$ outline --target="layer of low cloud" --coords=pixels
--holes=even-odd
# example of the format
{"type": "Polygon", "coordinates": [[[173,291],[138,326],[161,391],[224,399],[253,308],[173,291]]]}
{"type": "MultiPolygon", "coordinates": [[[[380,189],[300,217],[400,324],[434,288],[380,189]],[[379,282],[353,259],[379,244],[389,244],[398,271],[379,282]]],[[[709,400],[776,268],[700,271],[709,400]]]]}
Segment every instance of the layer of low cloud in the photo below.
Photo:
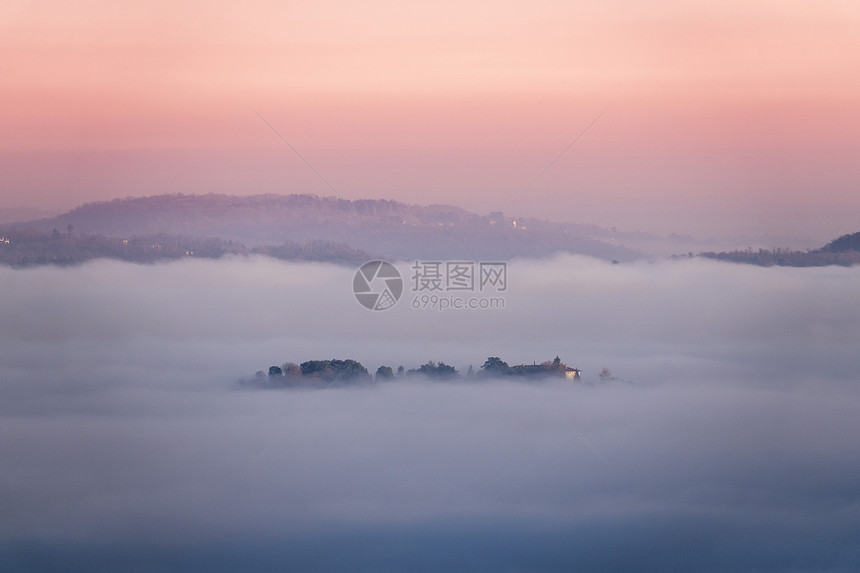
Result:
{"type": "Polygon", "coordinates": [[[352,270],[332,266],[290,264],[259,258],[139,266],[103,261],[69,269],[0,270],[0,376],[0,487],[3,509],[0,525],[0,569],[113,570],[152,567],[177,570],[483,569],[548,570],[853,570],[860,562],[860,448],[855,346],[860,334],[860,310],[854,302],[860,269],[765,269],[696,261],[614,266],[582,257],[511,263],[504,310],[434,312],[411,309],[409,287],[395,309],[367,312],[351,297],[352,270]],[[284,361],[355,357],[372,370],[381,364],[411,368],[431,359],[477,368],[491,354],[519,364],[559,357],[584,371],[584,383],[439,383],[403,380],[369,387],[320,390],[246,390],[235,380],[284,361]],[[606,365],[619,380],[600,384],[596,373],[606,365]]]}

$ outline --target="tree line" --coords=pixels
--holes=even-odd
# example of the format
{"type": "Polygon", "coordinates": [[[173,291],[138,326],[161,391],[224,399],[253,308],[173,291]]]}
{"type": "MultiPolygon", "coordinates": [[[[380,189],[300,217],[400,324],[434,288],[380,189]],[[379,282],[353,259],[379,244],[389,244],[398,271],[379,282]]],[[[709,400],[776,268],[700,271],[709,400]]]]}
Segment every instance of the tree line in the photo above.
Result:
{"type": "Polygon", "coordinates": [[[352,359],[310,360],[298,364],[291,362],[270,366],[267,371],[259,370],[252,379],[240,381],[243,385],[263,387],[314,386],[331,386],[379,381],[388,381],[404,378],[423,377],[440,380],[451,380],[465,378],[533,378],[564,377],[580,380],[580,370],[568,367],[558,356],[554,360],[530,365],[510,365],[498,357],[488,357],[477,372],[470,365],[464,376],[454,367],[444,362],[429,361],[416,368],[407,370],[401,365],[396,370],[387,365],[379,366],[373,375],[359,362],[352,359]]]}
{"type": "Polygon", "coordinates": [[[750,249],[725,252],[701,252],[698,256],[711,259],[769,267],[771,266],[809,267],[834,265],[849,266],[860,264],[860,232],[841,236],[818,249],[803,251],[779,248],[754,250],[750,249]]]}

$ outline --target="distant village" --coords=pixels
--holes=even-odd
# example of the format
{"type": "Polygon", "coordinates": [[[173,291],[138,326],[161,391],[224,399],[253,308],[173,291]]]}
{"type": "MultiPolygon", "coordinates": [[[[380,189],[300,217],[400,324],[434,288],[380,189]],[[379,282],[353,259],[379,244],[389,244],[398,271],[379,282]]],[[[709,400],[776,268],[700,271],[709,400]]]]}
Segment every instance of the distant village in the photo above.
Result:
{"type": "MultiPolygon", "coordinates": [[[[403,366],[399,366],[396,370],[389,366],[379,366],[373,375],[359,362],[351,359],[311,360],[298,364],[291,362],[270,366],[267,371],[258,371],[253,378],[240,381],[243,385],[266,388],[301,386],[325,386],[346,385],[374,381],[379,382],[407,378],[426,378],[440,380],[473,379],[497,379],[502,378],[530,380],[548,378],[559,378],[575,381],[581,381],[581,370],[567,365],[557,358],[541,363],[510,365],[498,357],[488,357],[482,366],[476,371],[470,366],[465,374],[461,374],[456,368],[443,362],[430,361],[414,369],[405,370],[403,366]]],[[[610,372],[605,368],[601,374],[601,378],[608,376],[610,372]]]]}

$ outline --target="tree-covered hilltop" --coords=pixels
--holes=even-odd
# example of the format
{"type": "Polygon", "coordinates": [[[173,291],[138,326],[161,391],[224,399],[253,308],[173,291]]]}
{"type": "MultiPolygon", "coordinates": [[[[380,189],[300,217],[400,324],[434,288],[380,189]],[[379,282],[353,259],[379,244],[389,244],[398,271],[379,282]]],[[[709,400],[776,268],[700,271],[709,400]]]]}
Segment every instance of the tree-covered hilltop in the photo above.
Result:
{"type": "Polygon", "coordinates": [[[723,252],[711,252],[699,253],[700,257],[718,260],[762,266],[780,266],[803,267],[826,266],[832,265],[849,266],[860,264],[860,232],[842,236],[818,249],[805,251],[799,251],[779,248],[723,252]]]}
{"type": "MultiPolygon", "coordinates": [[[[416,368],[407,370],[401,365],[395,371],[391,366],[383,365],[378,367],[374,376],[358,361],[351,359],[333,359],[329,360],[310,360],[297,364],[293,362],[270,366],[267,371],[259,370],[253,378],[240,381],[242,385],[264,388],[295,387],[322,387],[359,384],[413,378],[427,378],[437,380],[455,380],[464,378],[454,367],[443,362],[429,361],[416,368]]],[[[529,365],[523,364],[511,366],[498,357],[489,357],[476,373],[470,365],[464,379],[491,379],[500,378],[530,380],[545,378],[565,378],[573,380],[581,380],[581,371],[564,364],[558,356],[553,360],[529,365]]]]}

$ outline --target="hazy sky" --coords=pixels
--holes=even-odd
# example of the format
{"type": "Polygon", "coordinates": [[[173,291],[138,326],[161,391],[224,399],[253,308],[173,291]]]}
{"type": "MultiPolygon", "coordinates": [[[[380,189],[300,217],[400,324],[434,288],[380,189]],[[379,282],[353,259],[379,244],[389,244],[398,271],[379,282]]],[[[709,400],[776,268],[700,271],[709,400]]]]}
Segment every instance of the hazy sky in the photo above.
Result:
{"type": "Polygon", "coordinates": [[[484,213],[506,207],[596,116],[601,118],[508,212],[626,228],[704,234],[759,231],[835,235],[856,230],[860,212],[857,157],[860,144],[860,8],[854,1],[604,2],[286,2],[31,2],[11,0],[0,5],[0,190],[4,205],[66,209],[88,200],[169,192],[282,193],[332,193],[257,116],[261,113],[345,198],[381,197],[421,203],[449,202],[484,213]]]}
{"type": "Polygon", "coordinates": [[[368,312],[352,298],[352,269],[254,258],[144,265],[99,260],[74,268],[0,269],[0,529],[0,571],[501,571],[856,571],[860,562],[860,403],[858,399],[856,342],[860,336],[860,307],[855,303],[859,268],[769,269],[704,261],[619,265],[569,255],[551,261],[511,263],[504,311],[418,312],[402,302],[386,312],[368,312]],[[263,391],[239,388],[237,378],[288,360],[356,357],[369,367],[447,360],[461,369],[496,354],[515,364],[556,356],[583,369],[584,383],[452,383],[401,381],[369,388],[263,391]],[[621,380],[600,385],[596,374],[605,365],[621,380]]]}

